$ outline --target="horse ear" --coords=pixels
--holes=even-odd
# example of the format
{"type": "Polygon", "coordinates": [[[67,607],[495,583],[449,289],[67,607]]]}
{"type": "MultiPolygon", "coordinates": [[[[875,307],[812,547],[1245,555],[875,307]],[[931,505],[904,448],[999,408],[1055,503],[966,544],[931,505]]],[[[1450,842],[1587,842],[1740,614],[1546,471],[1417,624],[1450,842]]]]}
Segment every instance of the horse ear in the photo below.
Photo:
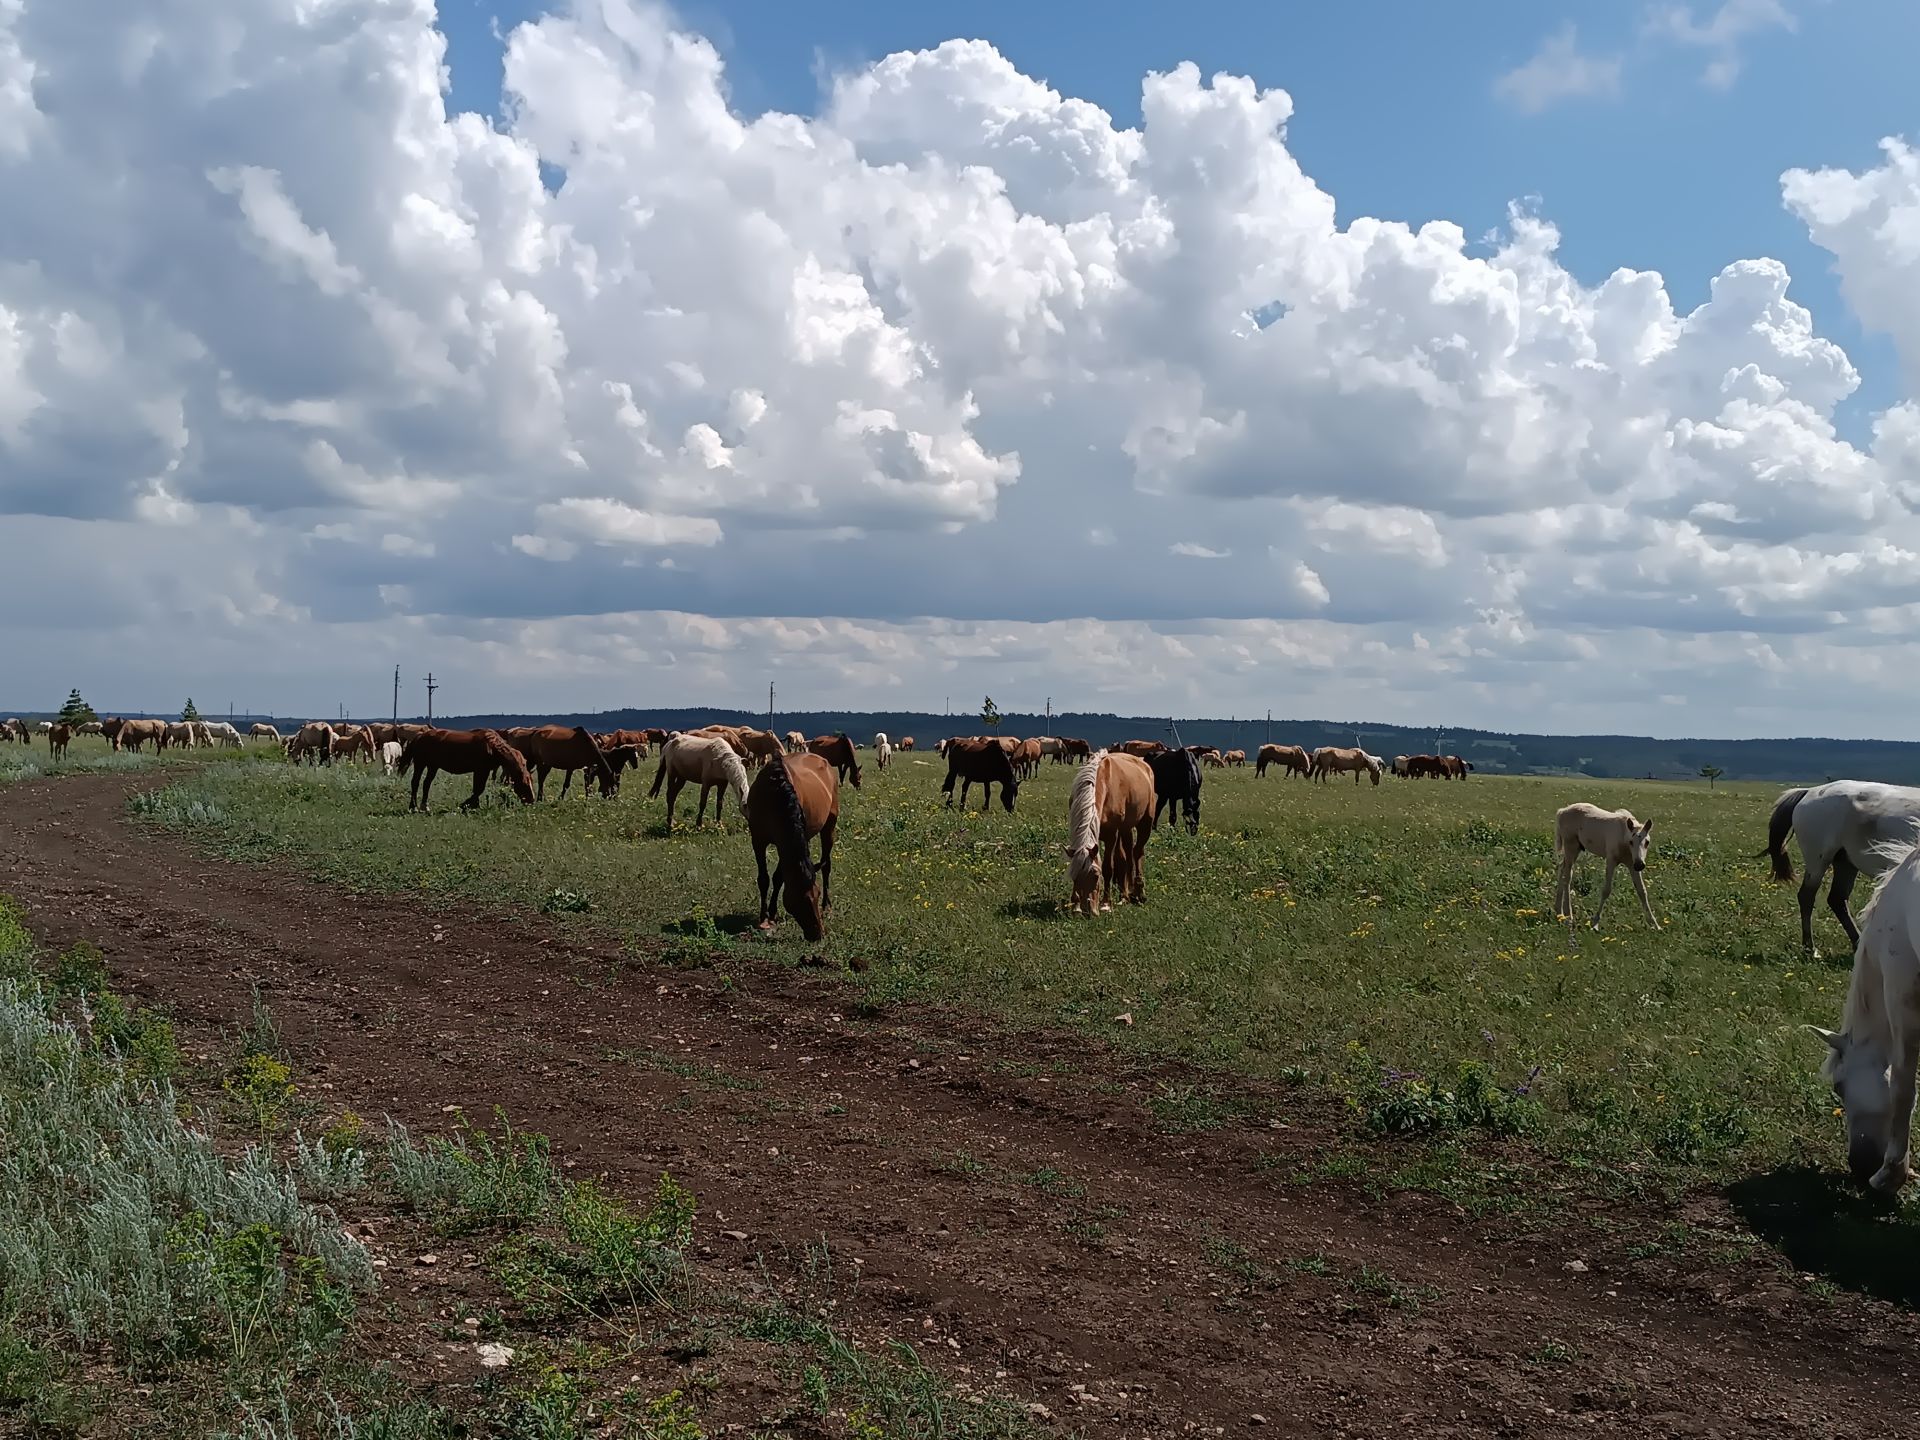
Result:
{"type": "Polygon", "coordinates": [[[1649,818],[1642,827],[1642,834],[1651,834],[1655,822],[1649,818]]]}
{"type": "Polygon", "coordinates": [[[1821,1037],[1835,1053],[1843,1053],[1848,1042],[1845,1033],[1829,1030],[1815,1025],[1807,1024],[1803,1028],[1821,1037]]]}

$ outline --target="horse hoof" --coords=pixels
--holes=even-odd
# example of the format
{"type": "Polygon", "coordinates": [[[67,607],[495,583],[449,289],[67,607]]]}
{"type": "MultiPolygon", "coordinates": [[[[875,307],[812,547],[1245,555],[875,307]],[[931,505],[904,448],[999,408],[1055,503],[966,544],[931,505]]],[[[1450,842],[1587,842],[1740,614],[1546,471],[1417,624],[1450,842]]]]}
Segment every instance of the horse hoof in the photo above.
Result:
{"type": "Polygon", "coordinates": [[[1868,1181],[1871,1188],[1882,1194],[1890,1196],[1897,1194],[1909,1178],[1911,1173],[1904,1162],[1897,1167],[1890,1164],[1884,1166],[1868,1181]]]}

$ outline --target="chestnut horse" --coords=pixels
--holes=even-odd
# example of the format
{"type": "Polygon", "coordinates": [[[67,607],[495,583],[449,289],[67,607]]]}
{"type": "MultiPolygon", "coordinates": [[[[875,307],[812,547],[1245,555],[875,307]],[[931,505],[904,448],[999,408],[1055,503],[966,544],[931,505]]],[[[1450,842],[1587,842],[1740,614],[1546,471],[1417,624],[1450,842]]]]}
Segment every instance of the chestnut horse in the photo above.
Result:
{"type": "Polygon", "coordinates": [[[721,818],[727,789],[733,790],[738,804],[744,807],[749,786],[744,766],[724,737],[683,734],[674,736],[663,746],[649,798],[659,796],[663,783],[667,785],[667,826],[670,831],[678,795],[687,783],[698,783],[702,788],[696,824],[702,823],[709,793],[720,791],[715,801],[716,821],[721,818]]]}
{"type": "Polygon", "coordinates": [[[72,732],[72,727],[64,723],[54,723],[46,732],[51,760],[57,760],[65,757],[72,732]]]}
{"type": "Polygon", "coordinates": [[[473,775],[472,793],[458,808],[468,811],[477,807],[488,782],[499,770],[522,802],[531,803],[535,797],[525,760],[498,732],[488,729],[457,731],[428,727],[405,744],[397,766],[402,772],[411,770],[409,810],[429,811],[431,785],[439,772],[473,775]]]}
{"type": "Polygon", "coordinates": [[[1061,763],[1083,763],[1091,757],[1092,752],[1089,743],[1083,739],[1062,737],[1060,744],[1060,752],[1057,758],[1061,763]]]}
{"type": "Polygon", "coordinates": [[[772,930],[784,886],[786,908],[810,943],[824,939],[826,913],[830,908],[830,870],[838,817],[838,779],[832,764],[816,754],[800,754],[770,760],[749,788],[744,808],[757,861],[760,902],[759,928],[772,930]],[[817,871],[810,859],[809,842],[816,833],[821,839],[821,856],[817,871]],[[778,851],[778,865],[770,877],[766,854],[770,844],[778,851]]]}
{"type": "Polygon", "coordinates": [[[981,783],[983,787],[983,808],[990,808],[993,784],[1002,786],[1001,797],[1005,810],[1013,812],[1019,784],[1006,751],[994,738],[955,739],[943,742],[949,772],[942,788],[948,806],[953,805],[953,790],[956,779],[961,781],[960,806],[964,810],[971,783],[981,783]]]}
{"type": "Polygon", "coordinates": [[[1257,752],[1256,767],[1256,777],[1264,776],[1269,765],[1280,765],[1287,774],[1309,775],[1311,767],[1309,758],[1304,748],[1296,745],[1263,744],[1257,752]]]}
{"type": "Polygon", "coordinates": [[[807,742],[806,750],[833,765],[840,779],[849,780],[855,789],[861,788],[861,771],[855,747],[847,735],[843,732],[828,736],[819,736],[807,742]]]}
{"type": "Polygon", "coordinates": [[[1169,747],[1159,741],[1145,740],[1129,740],[1108,748],[1114,751],[1140,758],[1145,759],[1157,754],[1165,753],[1169,747]]]}
{"type": "Polygon", "coordinates": [[[1356,786],[1363,771],[1370,774],[1373,785],[1379,786],[1383,767],[1380,760],[1362,749],[1346,747],[1320,747],[1311,756],[1312,777],[1324,783],[1331,775],[1352,772],[1356,786]]]}
{"type": "Polygon", "coordinates": [[[913,736],[906,736],[899,742],[898,749],[905,752],[913,752],[917,746],[913,736]]]}
{"type": "MultiPolygon", "coordinates": [[[[1100,891],[1099,910],[1110,911],[1114,884],[1118,881],[1124,902],[1144,903],[1143,854],[1154,825],[1156,799],[1153,772],[1145,761],[1121,753],[1105,752],[1086,760],[1075,776],[1068,803],[1069,841],[1067,848],[1073,911],[1091,916],[1095,911],[1095,891],[1100,891]]],[[[1182,755],[1180,762],[1192,766],[1192,758],[1182,755]]]]}
{"type": "Polygon", "coordinates": [[[573,774],[577,769],[589,772],[583,779],[583,793],[591,779],[598,779],[603,796],[617,793],[619,779],[592,734],[583,727],[545,726],[519,727],[504,733],[504,737],[531,765],[537,778],[536,795],[544,799],[544,782],[550,772],[557,769],[563,772],[562,800],[567,796],[573,774]]]}
{"type": "Polygon", "coordinates": [[[1245,751],[1241,749],[1234,749],[1226,752],[1222,758],[1224,765],[1230,768],[1244,767],[1247,762],[1247,756],[1245,751]]]}
{"type": "Polygon", "coordinates": [[[154,719],[124,720],[116,731],[111,732],[114,750],[124,749],[139,750],[142,744],[150,741],[154,744],[156,751],[163,748],[167,727],[166,722],[154,719]]]}

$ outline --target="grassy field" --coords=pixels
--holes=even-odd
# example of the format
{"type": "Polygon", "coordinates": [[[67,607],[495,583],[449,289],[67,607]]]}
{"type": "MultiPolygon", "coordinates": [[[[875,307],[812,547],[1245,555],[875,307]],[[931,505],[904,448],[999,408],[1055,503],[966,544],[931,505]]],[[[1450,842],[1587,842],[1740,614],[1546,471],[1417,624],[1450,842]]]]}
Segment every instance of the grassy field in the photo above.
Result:
{"type": "MultiPolygon", "coordinates": [[[[1775,786],[1641,784],[1556,778],[1317,785],[1211,770],[1199,836],[1161,829],[1147,852],[1148,905],[1084,921],[1065,914],[1064,811],[1070,769],[1049,766],[1021,792],[1017,813],[944,810],[937,764],[905,757],[883,776],[868,764],[863,792],[844,792],[828,958],[867,963],[852,979],[874,1004],[907,997],[956,1001],[1024,1021],[1087,1027],[1139,1051],[1327,1088],[1345,1098],[1366,1133],[1521,1132],[1601,1173],[1738,1174],[1780,1163],[1833,1160],[1840,1138],[1804,1022],[1835,1023],[1846,983],[1845,960],[1802,962],[1791,890],[1771,884],[1757,859],[1775,786]],[[1650,932],[1623,875],[1598,935],[1552,916],[1551,814],[1574,798],[1627,807],[1658,822],[1648,880],[1663,927],[1650,932]]],[[[618,802],[490,803],[476,814],[408,815],[404,787],[357,766],[325,772],[218,759],[137,802],[138,813],[238,857],[283,858],[338,884],[516,904],[625,935],[641,955],[757,954],[796,964],[806,948],[791,923],[771,942],[748,933],[756,902],[754,861],[738,820],[664,832],[661,805],[631,781],[618,802]]],[[[1599,875],[1593,864],[1576,882],[1582,915],[1589,914],[1599,875]]],[[[1823,942],[1844,955],[1837,928],[1823,942]]]]}

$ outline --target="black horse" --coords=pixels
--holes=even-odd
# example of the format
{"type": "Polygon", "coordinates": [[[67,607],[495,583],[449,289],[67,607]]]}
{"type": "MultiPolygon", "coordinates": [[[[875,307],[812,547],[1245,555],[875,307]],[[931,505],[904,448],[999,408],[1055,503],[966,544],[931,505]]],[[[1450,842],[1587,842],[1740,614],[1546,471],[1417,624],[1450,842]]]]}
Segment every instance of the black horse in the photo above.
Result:
{"type": "Polygon", "coordinates": [[[1189,834],[1197,834],[1199,826],[1202,780],[1202,773],[1196,757],[1187,750],[1169,750],[1146,758],[1153,772],[1156,798],[1155,823],[1156,829],[1161,815],[1177,800],[1181,803],[1189,834]]]}

